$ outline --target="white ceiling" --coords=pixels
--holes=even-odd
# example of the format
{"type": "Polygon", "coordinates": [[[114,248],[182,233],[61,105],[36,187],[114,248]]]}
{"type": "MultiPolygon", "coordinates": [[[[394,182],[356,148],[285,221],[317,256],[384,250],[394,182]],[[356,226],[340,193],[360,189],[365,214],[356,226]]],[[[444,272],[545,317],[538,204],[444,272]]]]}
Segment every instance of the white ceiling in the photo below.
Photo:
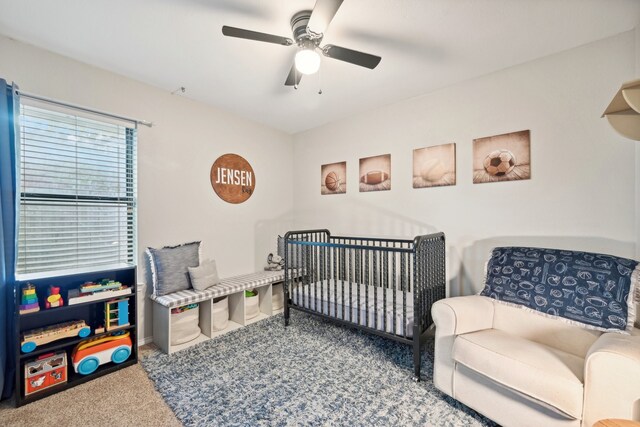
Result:
{"type": "Polygon", "coordinates": [[[320,76],[304,76],[298,90],[283,86],[296,48],[225,37],[221,33],[222,24],[291,37],[290,18],[296,11],[313,8],[314,0],[0,0],[0,33],[14,38],[153,85],[168,91],[185,86],[186,96],[291,133],[299,132],[360,112],[426,93],[435,89],[633,29],[640,21],[640,0],[345,0],[326,33],[323,44],[334,44],[378,55],[383,59],[374,71],[323,57],[320,76]]]}

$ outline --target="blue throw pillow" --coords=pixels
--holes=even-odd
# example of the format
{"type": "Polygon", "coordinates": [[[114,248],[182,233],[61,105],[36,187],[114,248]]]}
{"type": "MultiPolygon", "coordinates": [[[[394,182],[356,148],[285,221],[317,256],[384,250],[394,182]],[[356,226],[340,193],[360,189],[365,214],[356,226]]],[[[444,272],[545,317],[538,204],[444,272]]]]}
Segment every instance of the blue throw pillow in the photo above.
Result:
{"type": "Polygon", "coordinates": [[[493,249],[487,268],[485,287],[479,294],[502,302],[518,305],[549,316],[562,318],[569,322],[591,329],[603,331],[628,331],[632,329],[635,317],[634,294],[636,287],[638,261],[603,254],[553,249],[517,247],[499,247],[493,249]]]}

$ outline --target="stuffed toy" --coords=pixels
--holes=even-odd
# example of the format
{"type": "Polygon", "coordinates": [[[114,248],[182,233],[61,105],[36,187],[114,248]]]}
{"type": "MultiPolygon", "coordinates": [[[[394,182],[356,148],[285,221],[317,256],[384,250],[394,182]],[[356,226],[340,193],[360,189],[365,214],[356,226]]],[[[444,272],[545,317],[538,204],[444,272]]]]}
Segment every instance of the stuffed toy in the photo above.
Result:
{"type": "Polygon", "coordinates": [[[267,265],[264,270],[274,271],[278,271],[283,269],[284,267],[284,260],[281,256],[270,253],[267,258],[267,265]]]}

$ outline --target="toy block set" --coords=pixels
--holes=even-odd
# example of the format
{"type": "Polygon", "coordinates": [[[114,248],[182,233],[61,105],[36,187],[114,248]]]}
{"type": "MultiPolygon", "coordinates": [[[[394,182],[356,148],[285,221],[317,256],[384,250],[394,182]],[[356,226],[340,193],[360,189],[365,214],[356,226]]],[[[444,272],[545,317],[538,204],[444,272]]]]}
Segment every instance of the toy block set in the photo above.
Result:
{"type": "Polygon", "coordinates": [[[120,282],[108,279],[104,279],[96,283],[94,282],[86,282],[77,289],[70,290],[68,294],[68,304],[72,305],[104,299],[122,296],[131,294],[131,288],[124,285],[120,282]]]}
{"type": "Polygon", "coordinates": [[[105,304],[105,327],[107,331],[110,331],[129,326],[129,316],[128,299],[122,299],[120,300],[110,301],[105,304]]]}
{"type": "Polygon", "coordinates": [[[85,282],[80,288],[80,294],[86,294],[120,289],[123,285],[119,282],[107,279],[104,279],[96,283],[92,282],[85,282]]]}
{"type": "Polygon", "coordinates": [[[20,315],[29,313],[38,312],[40,309],[36,292],[36,287],[28,283],[22,290],[21,304],[19,306],[19,311],[20,315]]]}
{"type": "MultiPolygon", "coordinates": [[[[40,311],[40,309],[36,287],[31,284],[27,284],[22,289],[21,301],[19,307],[19,312],[21,315],[40,311]]],[[[65,304],[61,294],[61,288],[56,286],[49,286],[45,303],[45,309],[61,307],[65,304]]]]}
{"type": "Polygon", "coordinates": [[[62,307],[64,305],[64,301],[60,293],[60,287],[50,286],[48,291],[48,295],[44,305],[46,309],[58,307],[62,307]]]}
{"type": "Polygon", "coordinates": [[[43,355],[31,362],[26,363],[24,367],[25,391],[26,396],[43,390],[53,386],[67,382],[67,354],[63,352],[51,353],[43,355]]]}

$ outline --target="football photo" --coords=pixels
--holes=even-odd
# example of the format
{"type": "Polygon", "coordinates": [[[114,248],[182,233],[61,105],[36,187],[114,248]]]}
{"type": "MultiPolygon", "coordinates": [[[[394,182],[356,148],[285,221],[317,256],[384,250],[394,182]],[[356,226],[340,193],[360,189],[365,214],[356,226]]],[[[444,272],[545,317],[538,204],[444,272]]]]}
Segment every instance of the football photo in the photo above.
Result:
{"type": "Polygon", "coordinates": [[[382,155],[364,158],[360,159],[359,169],[360,175],[359,184],[360,192],[379,191],[386,191],[391,189],[391,154],[385,154],[387,155],[382,155]]]}

